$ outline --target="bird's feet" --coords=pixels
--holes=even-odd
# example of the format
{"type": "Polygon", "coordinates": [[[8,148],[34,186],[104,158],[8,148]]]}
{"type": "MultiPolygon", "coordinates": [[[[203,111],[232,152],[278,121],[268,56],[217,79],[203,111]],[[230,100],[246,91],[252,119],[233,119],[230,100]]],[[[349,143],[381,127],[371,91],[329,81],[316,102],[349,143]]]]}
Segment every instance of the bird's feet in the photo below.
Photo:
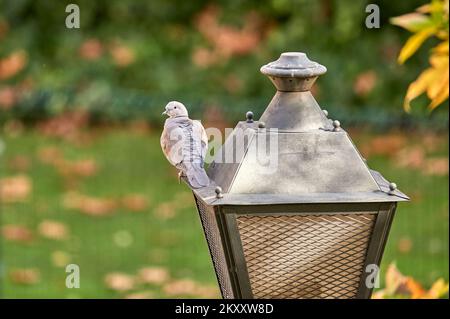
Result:
{"type": "Polygon", "coordinates": [[[178,181],[180,185],[181,181],[181,180],[183,176],[185,176],[183,172],[183,171],[180,170],[178,173],[178,181]]]}

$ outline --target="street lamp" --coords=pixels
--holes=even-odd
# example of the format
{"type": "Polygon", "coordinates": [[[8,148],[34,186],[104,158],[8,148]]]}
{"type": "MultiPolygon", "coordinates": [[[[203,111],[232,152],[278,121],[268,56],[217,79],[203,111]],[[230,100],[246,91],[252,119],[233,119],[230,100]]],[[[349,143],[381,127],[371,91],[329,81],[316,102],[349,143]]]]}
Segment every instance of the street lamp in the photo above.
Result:
{"type": "Polygon", "coordinates": [[[207,170],[212,185],[193,191],[223,298],[369,298],[373,287],[367,284],[369,265],[379,266],[397,202],[409,200],[407,196],[398,190],[395,183],[390,183],[377,172],[370,169],[338,121],[328,119],[328,114],[320,108],[309,90],[318,76],[327,72],[325,67],[308,59],[304,53],[290,52],[281,54],[279,59],[262,67],[261,72],[268,76],[278,90],[259,121],[254,121],[252,112],[248,112],[246,121],[239,122],[207,170]],[[259,158],[261,145],[269,141],[276,146],[275,157],[268,157],[275,163],[269,164],[259,158]],[[234,161],[225,160],[231,153],[234,161]]]}

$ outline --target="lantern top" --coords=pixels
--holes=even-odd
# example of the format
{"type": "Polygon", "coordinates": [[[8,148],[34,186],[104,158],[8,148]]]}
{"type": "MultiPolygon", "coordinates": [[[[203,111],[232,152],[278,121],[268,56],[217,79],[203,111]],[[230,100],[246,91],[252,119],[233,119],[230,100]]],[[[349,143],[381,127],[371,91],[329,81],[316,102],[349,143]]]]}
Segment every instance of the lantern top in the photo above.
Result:
{"type": "Polygon", "coordinates": [[[385,179],[377,172],[370,169],[344,129],[337,120],[332,121],[321,109],[309,90],[317,77],[327,71],[325,67],[308,59],[304,53],[288,52],[281,55],[279,59],[262,67],[261,72],[267,75],[277,88],[277,92],[259,121],[254,120],[249,112],[246,121],[239,122],[232,134],[230,134],[208,169],[208,175],[211,180],[210,186],[193,191],[209,205],[259,205],[282,204],[333,203],[397,202],[410,199],[385,179]],[[276,154],[275,158],[269,155],[276,154]],[[265,149],[259,148],[266,145],[265,149]],[[275,145],[273,150],[270,145],[275,145]]]}
{"type": "Polygon", "coordinates": [[[310,60],[305,53],[299,52],[287,52],[281,54],[278,60],[269,63],[261,67],[260,71],[264,74],[269,76],[284,77],[292,77],[301,78],[316,77],[323,74],[327,71],[326,67],[316,62],[310,60]]]}
{"type": "Polygon", "coordinates": [[[269,63],[261,67],[260,71],[264,74],[268,76],[278,90],[284,92],[298,92],[309,91],[312,86],[319,75],[326,73],[327,69],[322,65],[309,59],[304,52],[287,52],[281,54],[278,60],[269,63]]]}

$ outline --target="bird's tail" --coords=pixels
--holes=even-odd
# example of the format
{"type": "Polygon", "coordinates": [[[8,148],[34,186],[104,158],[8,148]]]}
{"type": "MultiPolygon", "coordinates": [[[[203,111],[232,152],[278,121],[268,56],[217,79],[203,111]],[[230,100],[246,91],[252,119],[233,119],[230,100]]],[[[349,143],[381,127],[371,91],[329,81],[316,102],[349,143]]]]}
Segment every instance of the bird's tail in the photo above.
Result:
{"type": "Polygon", "coordinates": [[[188,181],[192,188],[200,188],[208,186],[210,181],[203,167],[198,163],[187,163],[185,173],[188,181]]]}

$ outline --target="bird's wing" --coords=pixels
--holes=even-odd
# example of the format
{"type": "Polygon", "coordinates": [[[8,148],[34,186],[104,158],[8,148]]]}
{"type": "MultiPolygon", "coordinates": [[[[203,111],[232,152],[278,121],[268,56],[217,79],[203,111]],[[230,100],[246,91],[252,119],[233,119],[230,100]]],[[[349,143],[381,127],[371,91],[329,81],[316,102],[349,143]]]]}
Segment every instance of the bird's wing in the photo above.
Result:
{"type": "Polygon", "coordinates": [[[176,125],[172,125],[166,122],[164,129],[162,133],[160,141],[163,152],[166,157],[170,163],[174,166],[182,162],[183,158],[182,148],[183,144],[183,131],[180,127],[176,125]]]}
{"type": "Polygon", "coordinates": [[[208,137],[204,128],[200,121],[195,120],[194,122],[193,120],[193,128],[194,136],[200,140],[201,142],[201,155],[203,162],[205,159],[208,148],[208,137]]]}

